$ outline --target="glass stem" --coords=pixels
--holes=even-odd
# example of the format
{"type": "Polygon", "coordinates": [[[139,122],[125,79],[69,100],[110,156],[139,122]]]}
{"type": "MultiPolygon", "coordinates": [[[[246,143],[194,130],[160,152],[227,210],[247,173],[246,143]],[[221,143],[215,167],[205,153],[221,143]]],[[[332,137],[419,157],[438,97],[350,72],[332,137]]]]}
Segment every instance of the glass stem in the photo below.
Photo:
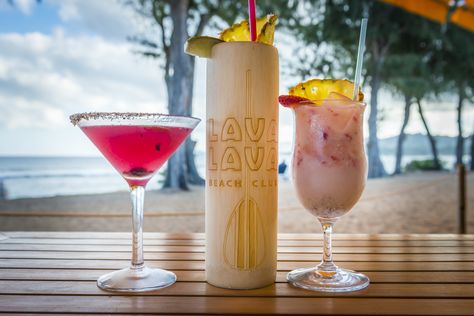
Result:
{"type": "Polygon", "coordinates": [[[337,270],[337,266],[333,263],[332,254],[332,231],[334,222],[328,221],[321,221],[323,232],[323,257],[321,262],[318,266],[318,270],[326,272],[334,272],[337,270]]]}
{"type": "Polygon", "coordinates": [[[142,186],[131,186],[130,190],[132,206],[132,250],[131,269],[139,269],[143,268],[144,264],[143,247],[143,229],[144,207],[144,202],[145,188],[142,186]]]}

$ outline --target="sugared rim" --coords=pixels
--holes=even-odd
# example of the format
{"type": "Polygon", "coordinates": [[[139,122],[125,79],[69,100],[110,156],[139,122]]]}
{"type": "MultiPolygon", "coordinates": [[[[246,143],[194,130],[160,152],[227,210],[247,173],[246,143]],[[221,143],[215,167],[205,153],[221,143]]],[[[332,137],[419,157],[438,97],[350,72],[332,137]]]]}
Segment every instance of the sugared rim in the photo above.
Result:
{"type": "Polygon", "coordinates": [[[145,119],[156,119],[166,117],[171,118],[175,118],[190,119],[198,122],[202,120],[195,117],[190,116],[178,115],[174,115],[158,113],[134,112],[86,112],[82,113],[77,113],[69,116],[70,120],[73,125],[78,125],[82,121],[86,121],[103,120],[107,121],[118,120],[124,120],[145,119]]]}

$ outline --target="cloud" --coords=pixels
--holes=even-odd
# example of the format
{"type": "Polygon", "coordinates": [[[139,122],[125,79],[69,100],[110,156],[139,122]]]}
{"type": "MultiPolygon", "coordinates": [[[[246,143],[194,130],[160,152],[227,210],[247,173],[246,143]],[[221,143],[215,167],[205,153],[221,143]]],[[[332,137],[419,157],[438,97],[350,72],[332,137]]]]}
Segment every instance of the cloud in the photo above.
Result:
{"type": "Polygon", "coordinates": [[[36,0],[14,0],[14,4],[22,13],[26,15],[30,15],[32,12],[36,4],[36,0]]]}
{"type": "MultiPolygon", "coordinates": [[[[0,33],[0,132],[2,140],[23,133],[23,141],[17,137],[2,153],[20,153],[39,154],[37,147],[20,147],[33,137],[39,143],[52,145],[41,149],[43,153],[70,154],[72,149],[60,137],[73,133],[67,119],[70,113],[88,111],[141,111],[166,112],[167,95],[161,71],[156,62],[131,53],[134,45],[126,41],[126,37],[146,30],[147,22],[142,21],[131,9],[124,6],[122,0],[104,1],[100,0],[43,0],[41,5],[57,8],[61,22],[52,33],[0,33]],[[33,135],[32,128],[37,130],[33,135]]],[[[397,135],[402,117],[402,104],[386,92],[378,96],[385,120],[379,124],[379,137],[397,135]]],[[[205,117],[205,61],[197,59],[195,77],[194,116],[205,117]]],[[[434,134],[452,134],[455,130],[454,112],[448,116],[436,109],[426,113],[434,134]]],[[[293,118],[290,110],[280,109],[280,131],[281,149],[289,150],[293,133],[293,118]]],[[[21,0],[15,2],[22,13],[34,15],[35,0],[21,0]]],[[[297,83],[300,79],[293,76],[283,75],[281,79],[280,91],[285,94],[288,86],[297,83]]],[[[79,145],[83,135],[75,135],[75,155],[84,152],[97,153],[93,148],[79,145]]],[[[198,128],[194,138],[199,139],[198,150],[204,150],[205,120],[198,128]]],[[[465,120],[466,132],[470,132],[474,116],[473,108],[467,106],[465,120]]],[[[292,60],[288,49],[284,50],[285,42],[280,40],[277,44],[283,59],[292,60]]],[[[423,130],[415,114],[409,127],[410,133],[423,130]]]]}
{"type": "Polygon", "coordinates": [[[67,116],[73,112],[92,111],[166,111],[166,93],[161,71],[154,61],[145,59],[132,53],[131,43],[110,41],[98,36],[91,35],[67,36],[62,29],[57,29],[50,35],[35,33],[20,34],[14,33],[0,35],[0,109],[3,114],[0,118],[0,127],[19,128],[30,126],[56,127],[67,123],[67,116]]]}
{"type": "Polygon", "coordinates": [[[48,4],[58,7],[58,15],[63,22],[70,23],[78,23],[83,27],[97,34],[109,39],[118,40],[123,40],[144,30],[144,21],[138,14],[125,5],[125,1],[117,0],[100,1],[94,0],[47,0],[48,4]]]}

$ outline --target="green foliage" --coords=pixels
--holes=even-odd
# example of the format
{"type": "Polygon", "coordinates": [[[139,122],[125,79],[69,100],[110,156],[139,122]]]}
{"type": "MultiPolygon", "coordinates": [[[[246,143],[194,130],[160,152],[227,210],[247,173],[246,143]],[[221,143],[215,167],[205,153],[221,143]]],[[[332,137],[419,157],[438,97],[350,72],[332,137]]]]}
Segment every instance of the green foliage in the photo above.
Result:
{"type": "Polygon", "coordinates": [[[463,94],[463,97],[474,99],[474,47],[474,33],[461,28],[455,25],[450,24],[447,29],[440,43],[435,52],[433,60],[438,64],[436,69],[438,73],[448,85],[446,91],[458,94],[463,94]]]}
{"type": "Polygon", "coordinates": [[[370,76],[375,67],[379,67],[392,45],[400,41],[401,34],[409,30],[411,21],[409,16],[401,10],[378,1],[366,0],[327,0],[316,5],[310,11],[319,16],[319,18],[313,18],[314,24],[301,24],[299,29],[295,30],[305,45],[309,45],[311,49],[316,49],[320,50],[319,54],[315,54],[314,58],[298,65],[300,74],[304,71],[311,71],[312,75],[336,76],[340,77],[342,73],[347,77],[352,77],[356,60],[360,22],[362,17],[369,16],[369,23],[366,44],[365,64],[366,76],[370,76]],[[329,53],[324,53],[325,49],[329,53]]]}
{"type": "MultiPolygon", "coordinates": [[[[150,21],[152,26],[146,34],[135,34],[130,39],[138,43],[141,47],[140,53],[148,57],[161,59],[161,66],[166,67],[166,59],[170,59],[169,51],[170,41],[174,27],[170,13],[170,8],[171,2],[163,0],[126,0],[126,4],[130,6],[147,20],[150,21]]],[[[224,1],[214,0],[190,0],[180,2],[184,3],[182,9],[186,11],[188,29],[187,32],[190,36],[202,35],[207,27],[210,36],[217,35],[217,32],[242,19],[248,18],[247,0],[239,0],[235,1],[229,0],[224,1]]],[[[294,13],[299,5],[299,1],[269,0],[259,0],[257,8],[257,15],[261,16],[266,14],[273,13],[279,16],[281,26],[287,26],[294,25],[296,21],[294,13]]],[[[172,0],[176,2],[181,0],[172,0]]]]}
{"type": "Polygon", "coordinates": [[[411,27],[400,34],[398,41],[394,43],[389,54],[386,59],[384,69],[385,84],[389,89],[393,90],[404,97],[413,98],[420,100],[430,96],[436,96],[444,89],[443,82],[440,77],[436,72],[437,64],[436,58],[433,57],[435,48],[442,34],[440,25],[418,16],[411,15],[412,19],[411,27]]]}
{"type": "Polygon", "coordinates": [[[426,160],[413,160],[405,166],[405,171],[407,172],[420,171],[438,171],[443,169],[443,167],[441,166],[437,167],[433,159],[428,159],[426,160]]]}

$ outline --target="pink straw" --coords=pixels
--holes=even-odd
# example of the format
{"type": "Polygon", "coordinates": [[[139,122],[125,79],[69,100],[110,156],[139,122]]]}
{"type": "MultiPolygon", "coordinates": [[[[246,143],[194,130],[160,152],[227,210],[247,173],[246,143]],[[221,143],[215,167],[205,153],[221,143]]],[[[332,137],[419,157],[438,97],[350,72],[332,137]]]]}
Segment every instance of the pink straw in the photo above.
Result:
{"type": "Polygon", "coordinates": [[[256,27],[256,9],[255,0],[248,0],[249,19],[250,29],[251,41],[255,41],[257,40],[256,27]]]}

